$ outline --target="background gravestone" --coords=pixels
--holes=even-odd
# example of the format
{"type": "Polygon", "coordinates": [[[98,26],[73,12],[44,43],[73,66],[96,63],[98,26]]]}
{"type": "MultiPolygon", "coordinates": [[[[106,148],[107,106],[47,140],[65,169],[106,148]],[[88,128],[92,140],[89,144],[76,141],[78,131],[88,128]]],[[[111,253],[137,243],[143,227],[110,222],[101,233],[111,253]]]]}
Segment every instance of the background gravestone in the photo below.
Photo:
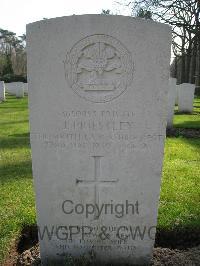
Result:
{"type": "Polygon", "coordinates": [[[23,98],[24,96],[24,83],[22,82],[14,82],[15,90],[16,99],[17,98],[23,98]]]}
{"type": "Polygon", "coordinates": [[[184,83],[182,84],[180,84],[178,88],[178,111],[181,112],[192,113],[193,109],[193,104],[194,96],[195,86],[194,84],[184,83]]]}
{"type": "Polygon", "coordinates": [[[5,101],[5,86],[4,81],[0,81],[0,102],[3,101],[5,101]]]}
{"type": "Polygon", "coordinates": [[[5,83],[5,89],[7,93],[11,95],[15,95],[15,85],[14,87],[13,83],[5,83]]]}
{"type": "Polygon", "coordinates": [[[176,83],[176,78],[171,78],[169,79],[169,83],[168,100],[168,111],[167,122],[167,126],[168,128],[173,126],[173,120],[174,112],[175,102],[177,94],[176,83]]]}
{"type": "Polygon", "coordinates": [[[12,95],[14,95],[18,98],[23,98],[24,96],[24,83],[22,82],[13,82],[9,83],[6,83],[6,92],[12,95]]]}
{"type": "Polygon", "coordinates": [[[69,254],[76,257],[83,255],[93,257],[97,262],[145,264],[149,262],[152,253],[157,215],[166,121],[171,32],[168,26],[129,17],[117,16],[85,15],[59,18],[41,21],[27,25],[28,78],[33,172],[36,191],[37,213],[42,261],[45,265],[55,260],[61,265],[69,254]],[[43,231],[49,229],[50,237],[43,231]]]}
{"type": "Polygon", "coordinates": [[[23,83],[24,88],[24,92],[27,96],[28,94],[28,83],[23,83]]]}

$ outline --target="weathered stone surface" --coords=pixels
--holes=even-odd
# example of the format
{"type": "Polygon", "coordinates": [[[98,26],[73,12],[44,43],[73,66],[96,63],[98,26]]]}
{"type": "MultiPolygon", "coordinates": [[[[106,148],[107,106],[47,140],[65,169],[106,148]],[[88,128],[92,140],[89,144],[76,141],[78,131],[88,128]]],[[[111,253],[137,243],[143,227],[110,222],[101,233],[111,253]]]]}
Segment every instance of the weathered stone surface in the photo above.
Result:
{"type": "Polygon", "coordinates": [[[195,86],[194,84],[184,83],[182,84],[180,84],[178,88],[178,111],[181,112],[191,113],[193,110],[193,104],[194,96],[195,86]]]}
{"type": "Polygon", "coordinates": [[[168,26],[129,17],[117,16],[86,15],[59,18],[42,21],[27,25],[28,78],[33,172],[36,191],[37,213],[40,237],[41,256],[44,264],[54,261],[60,261],[59,266],[69,256],[79,257],[83,255],[100,263],[134,263],[138,265],[150,262],[152,253],[157,214],[167,111],[167,100],[171,34],[168,26]],[[46,226],[53,236],[41,235],[46,226]]]}
{"type": "Polygon", "coordinates": [[[0,81],[0,102],[5,101],[5,85],[4,81],[0,81]]]}
{"type": "Polygon", "coordinates": [[[173,126],[173,121],[174,111],[176,96],[177,92],[176,87],[176,78],[171,78],[169,79],[169,83],[168,100],[168,111],[167,122],[167,126],[168,128],[173,126]]]}

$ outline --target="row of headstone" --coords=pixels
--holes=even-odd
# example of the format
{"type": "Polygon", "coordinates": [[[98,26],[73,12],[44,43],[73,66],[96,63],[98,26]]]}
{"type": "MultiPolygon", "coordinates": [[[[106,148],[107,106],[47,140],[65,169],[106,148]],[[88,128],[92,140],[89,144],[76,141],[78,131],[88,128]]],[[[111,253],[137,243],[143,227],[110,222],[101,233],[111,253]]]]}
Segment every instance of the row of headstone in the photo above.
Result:
{"type": "Polygon", "coordinates": [[[194,84],[184,83],[179,85],[175,85],[177,81],[176,78],[170,78],[169,81],[168,101],[168,108],[167,123],[167,127],[169,128],[173,126],[173,120],[175,104],[179,105],[178,106],[178,112],[181,113],[192,113],[193,109],[193,102],[194,98],[195,86],[194,84]]]}
{"type": "Polygon", "coordinates": [[[36,22],[27,26],[27,43],[29,98],[33,174],[36,191],[37,213],[42,265],[65,265],[67,257],[73,256],[77,258],[94,258],[96,265],[117,264],[147,265],[151,259],[155,236],[165,134],[165,119],[167,112],[167,100],[170,54],[171,30],[167,25],[123,16],[84,15],[58,18],[36,22]]]}
{"type": "Polygon", "coordinates": [[[18,98],[23,98],[24,96],[24,94],[28,94],[28,83],[18,82],[13,82],[9,83],[5,83],[5,91],[11,95],[15,95],[18,98]]]}
{"type": "Polygon", "coordinates": [[[5,85],[4,81],[0,81],[0,102],[6,101],[5,100],[5,85]]]}

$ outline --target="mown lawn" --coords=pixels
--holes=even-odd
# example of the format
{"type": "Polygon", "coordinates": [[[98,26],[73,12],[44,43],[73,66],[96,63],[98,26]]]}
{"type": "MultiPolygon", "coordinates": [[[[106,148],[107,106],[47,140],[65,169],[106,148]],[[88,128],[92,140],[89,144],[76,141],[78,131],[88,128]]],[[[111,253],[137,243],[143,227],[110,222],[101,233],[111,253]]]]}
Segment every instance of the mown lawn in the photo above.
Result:
{"type": "Polygon", "coordinates": [[[195,98],[193,106],[194,106],[193,113],[192,115],[188,114],[179,114],[178,112],[178,108],[176,105],[175,110],[175,114],[173,121],[174,127],[183,128],[200,128],[200,96],[199,98],[195,98]]]}
{"type": "MultiPolygon", "coordinates": [[[[23,99],[16,99],[11,96],[7,96],[7,101],[0,104],[0,188],[0,263],[8,250],[10,245],[18,235],[24,225],[36,223],[35,206],[31,168],[31,157],[29,139],[28,112],[27,101],[27,96],[23,99]]],[[[172,229],[176,227],[196,227],[200,228],[200,188],[199,184],[200,172],[200,138],[192,139],[180,137],[174,138],[166,138],[165,153],[163,172],[161,195],[159,212],[158,227],[161,228],[172,229]]],[[[195,107],[193,115],[182,115],[176,114],[174,118],[174,127],[200,128],[200,98],[196,98],[194,104],[195,107]]]]}
{"type": "Polygon", "coordinates": [[[0,262],[8,249],[10,243],[17,235],[24,224],[31,224],[35,222],[35,209],[34,196],[32,182],[31,161],[31,157],[29,141],[29,131],[28,118],[27,97],[23,99],[16,99],[13,97],[7,97],[7,101],[0,104],[0,218],[0,262]]]}

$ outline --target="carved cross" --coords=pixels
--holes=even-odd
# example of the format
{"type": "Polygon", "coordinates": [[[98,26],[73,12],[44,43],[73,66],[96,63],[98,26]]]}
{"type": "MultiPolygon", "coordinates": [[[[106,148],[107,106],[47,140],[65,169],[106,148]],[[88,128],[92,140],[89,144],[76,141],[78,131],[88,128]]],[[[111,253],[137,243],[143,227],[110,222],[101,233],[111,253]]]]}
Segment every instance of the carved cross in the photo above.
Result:
{"type": "MultiPolygon", "coordinates": [[[[78,185],[82,185],[86,186],[89,184],[93,184],[94,186],[94,202],[96,206],[96,203],[99,207],[99,185],[102,184],[106,185],[107,184],[114,184],[118,182],[118,179],[101,179],[101,158],[104,156],[92,156],[94,159],[94,179],[90,179],[86,180],[87,179],[77,178],[76,180],[76,184],[78,185]]],[[[95,216],[96,218],[96,213],[95,216]]]]}

